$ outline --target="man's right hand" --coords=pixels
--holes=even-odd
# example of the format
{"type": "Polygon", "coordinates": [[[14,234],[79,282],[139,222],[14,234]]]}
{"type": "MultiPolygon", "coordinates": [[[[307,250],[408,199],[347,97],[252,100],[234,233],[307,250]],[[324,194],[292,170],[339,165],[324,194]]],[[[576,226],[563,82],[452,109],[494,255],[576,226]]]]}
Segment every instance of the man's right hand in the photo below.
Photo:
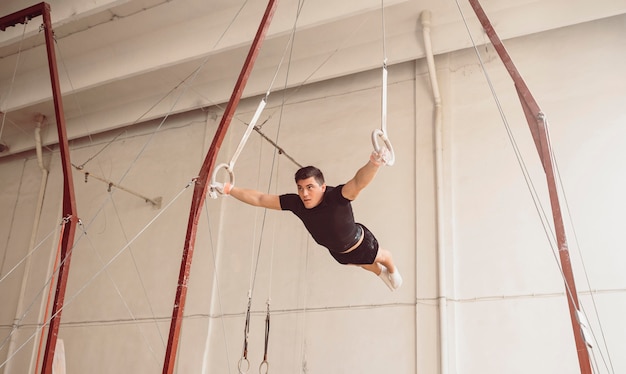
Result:
{"type": "Polygon", "coordinates": [[[381,148],[380,152],[373,151],[371,154],[370,159],[371,162],[378,166],[385,165],[388,163],[391,158],[391,155],[389,151],[386,147],[382,147],[384,148],[381,148]]]}
{"type": "Polygon", "coordinates": [[[233,186],[231,183],[227,182],[225,183],[216,182],[210,186],[221,195],[229,195],[231,190],[232,190],[233,186]]]}

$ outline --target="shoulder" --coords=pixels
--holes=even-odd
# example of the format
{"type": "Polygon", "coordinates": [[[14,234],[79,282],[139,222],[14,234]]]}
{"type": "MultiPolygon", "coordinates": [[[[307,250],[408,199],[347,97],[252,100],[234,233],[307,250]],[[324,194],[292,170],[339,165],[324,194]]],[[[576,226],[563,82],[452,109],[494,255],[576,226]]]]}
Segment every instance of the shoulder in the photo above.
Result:
{"type": "Polygon", "coordinates": [[[298,195],[296,194],[291,193],[287,194],[284,194],[279,196],[280,205],[282,210],[292,210],[297,209],[301,206],[303,206],[302,202],[298,195]]]}
{"type": "Polygon", "coordinates": [[[351,200],[345,197],[344,190],[345,184],[341,184],[334,187],[328,187],[326,193],[328,197],[334,201],[343,202],[350,202],[351,200]]]}

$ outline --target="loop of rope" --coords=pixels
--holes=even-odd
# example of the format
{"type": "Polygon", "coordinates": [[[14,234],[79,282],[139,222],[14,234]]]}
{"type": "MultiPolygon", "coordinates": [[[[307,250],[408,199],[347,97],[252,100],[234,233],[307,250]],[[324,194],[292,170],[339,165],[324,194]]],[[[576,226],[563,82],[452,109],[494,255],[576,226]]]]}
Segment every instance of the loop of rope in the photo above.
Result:
{"type": "Polygon", "coordinates": [[[269,370],[269,363],[267,359],[268,357],[269,334],[270,330],[270,301],[268,298],[267,303],[267,307],[265,327],[264,353],[263,360],[259,367],[259,374],[267,374],[269,370]],[[265,369],[265,371],[262,370],[265,369]]]}
{"type": "Polygon", "coordinates": [[[244,340],[242,356],[238,364],[239,373],[244,374],[248,372],[250,365],[248,359],[248,347],[250,324],[251,306],[252,298],[252,294],[250,290],[248,296],[248,302],[244,330],[244,340]]]}
{"type": "Polygon", "coordinates": [[[248,371],[250,367],[250,364],[247,358],[242,357],[239,361],[238,366],[238,368],[239,374],[246,374],[248,371]]]}
{"type": "Polygon", "coordinates": [[[259,373],[262,374],[267,374],[269,370],[269,363],[265,360],[260,364],[259,369],[259,373]]]}

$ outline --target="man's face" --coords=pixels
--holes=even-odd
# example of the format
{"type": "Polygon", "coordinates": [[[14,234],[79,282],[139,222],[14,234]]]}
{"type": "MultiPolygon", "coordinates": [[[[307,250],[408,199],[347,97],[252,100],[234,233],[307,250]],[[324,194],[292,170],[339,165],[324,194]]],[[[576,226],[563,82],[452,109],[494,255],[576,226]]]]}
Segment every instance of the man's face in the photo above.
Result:
{"type": "Polygon", "coordinates": [[[302,201],[306,209],[311,209],[317,206],[322,201],[323,197],[326,187],[325,183],[320,186],[313,176],[309,178],[297,181],[298,194],[302,201]]]}

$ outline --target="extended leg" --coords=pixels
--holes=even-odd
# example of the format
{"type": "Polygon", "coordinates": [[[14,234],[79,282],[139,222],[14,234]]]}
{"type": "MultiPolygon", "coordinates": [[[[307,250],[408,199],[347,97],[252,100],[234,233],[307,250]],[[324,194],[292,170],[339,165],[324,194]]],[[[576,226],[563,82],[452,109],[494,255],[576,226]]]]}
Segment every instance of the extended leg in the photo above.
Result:
{"type": "Polygon", "coordinates": [[[392,291],[400,287],[402,283],[402,278],[399,272],[393,263],[393,260],[390,252],[381,248],[378,251],[376,258],[372,264],[359,265],[364,269],[370,271],[379,276],[392,291]]]}

